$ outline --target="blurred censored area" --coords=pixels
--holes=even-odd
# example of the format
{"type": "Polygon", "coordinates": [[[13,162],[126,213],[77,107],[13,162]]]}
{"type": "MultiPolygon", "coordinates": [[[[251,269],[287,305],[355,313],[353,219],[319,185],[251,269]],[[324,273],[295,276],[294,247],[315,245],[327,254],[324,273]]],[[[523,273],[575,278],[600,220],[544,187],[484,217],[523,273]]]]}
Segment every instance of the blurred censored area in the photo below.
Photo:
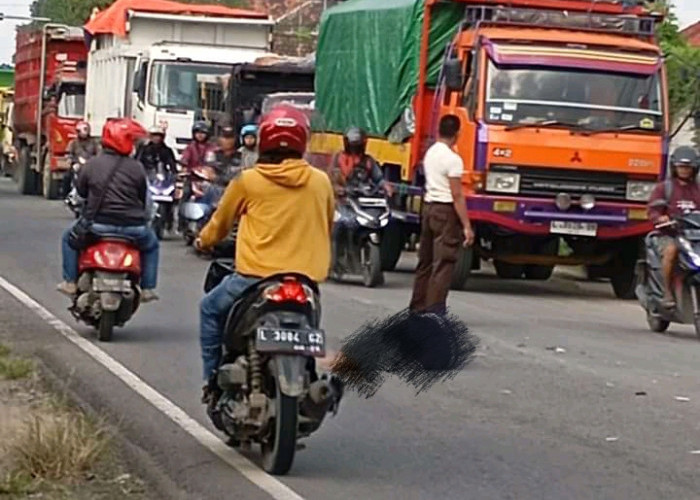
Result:
{"type": "Polygon", "coordinates": [[[332,366],[332,372],[343,381],[347,389],[352,390],[367,398],[374,396],[385,380],[387,374],[394,375],[406,383],[415,387],[418,393],[425,391],[437,382],[450,380],[473,359],[479,340],[469,332],[467,325],[454,315],[448,314],[443,316],[429,313],[415,313],[405,310],[387,318],[368,322],[344,341],[341,351],[332,366]]]}

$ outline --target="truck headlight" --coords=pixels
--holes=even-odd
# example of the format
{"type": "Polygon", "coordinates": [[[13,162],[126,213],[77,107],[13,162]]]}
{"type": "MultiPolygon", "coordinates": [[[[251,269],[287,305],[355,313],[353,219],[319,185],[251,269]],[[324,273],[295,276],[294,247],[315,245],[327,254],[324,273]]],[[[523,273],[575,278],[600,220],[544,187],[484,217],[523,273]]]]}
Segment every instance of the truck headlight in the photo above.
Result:
{"type": "Polygon", "coordinates": [[[628,181],[626,187],[626,196],[627,200],[645,202],[649,201],[652,192],[655,186],[655,182],[641,181],[628,181]]]}
{"type": "Polygon", "coordinates": [[[511,172],[489,172],[487,176],[486,189],[491,192],[507,193],[516,194],[519,192],[520,182],[520,174],[511,172]]]}

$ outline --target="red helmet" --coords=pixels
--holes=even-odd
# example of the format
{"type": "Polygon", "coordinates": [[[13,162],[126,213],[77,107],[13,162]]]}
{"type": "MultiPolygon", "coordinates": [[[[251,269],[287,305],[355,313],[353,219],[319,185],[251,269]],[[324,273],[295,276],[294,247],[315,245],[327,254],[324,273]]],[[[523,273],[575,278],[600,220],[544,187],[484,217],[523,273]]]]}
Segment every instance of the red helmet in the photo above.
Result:
{"type": "Polygon", "coordinates": [[[307,116],[300,110],[290,105],[282,104],[275,107],[261,119],[259,126],[259,152],[263,154],[274,150],[287,151],[292,151],[302,155],[305,153],[310,134],[310,124],[307,116]]]}
{"type": "Polygon", "coordinates": [[[103,147],[111,149],[123,155],[129,155],[133,150],[135,141],[145,138],[148,135],[146,130],[137,122],[129,118],[119,118],[117,119],[108,119],[103,128],[101,140],[103,147]]]}

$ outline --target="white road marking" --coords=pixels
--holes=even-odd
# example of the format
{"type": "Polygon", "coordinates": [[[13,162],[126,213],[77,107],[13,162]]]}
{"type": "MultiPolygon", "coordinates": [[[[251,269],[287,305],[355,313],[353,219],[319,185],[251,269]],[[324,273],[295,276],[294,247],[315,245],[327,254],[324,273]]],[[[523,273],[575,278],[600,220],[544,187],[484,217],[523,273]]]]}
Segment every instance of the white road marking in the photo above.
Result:
{"type": "Polygon", "coordinates": [[[239,472],[255,485],[277,500],[305,500],[301,496],[278,480],[266,473],[245,457],[225,444],[222,440],[189,416],[180,408],[146,383],[135,374],[94,344],[82,337],[74,330],[21,290],[0,276],[0,286],[28,308],[34,312],[67,339],[116,376],[130,388],[140,395],[201,444],[239,472]]]}

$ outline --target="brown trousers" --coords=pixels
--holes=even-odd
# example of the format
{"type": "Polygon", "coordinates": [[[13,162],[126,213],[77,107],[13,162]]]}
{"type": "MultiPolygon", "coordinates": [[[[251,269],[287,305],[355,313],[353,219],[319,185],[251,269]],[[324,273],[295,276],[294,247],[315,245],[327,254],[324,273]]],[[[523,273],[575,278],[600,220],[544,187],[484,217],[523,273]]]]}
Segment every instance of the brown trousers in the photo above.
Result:
{"type": "Polygon", "coordinates": [[[415,312],[426,311],[445,313],[448,292],[451,284],[454,267],[459,254],[459,249],[462,239],[461,223],[453,205],[449,203],[425,203],[423,211],[419,249],[419,260],[414,283],[413,293],[410,305],[410,310],[415,312]]]}

